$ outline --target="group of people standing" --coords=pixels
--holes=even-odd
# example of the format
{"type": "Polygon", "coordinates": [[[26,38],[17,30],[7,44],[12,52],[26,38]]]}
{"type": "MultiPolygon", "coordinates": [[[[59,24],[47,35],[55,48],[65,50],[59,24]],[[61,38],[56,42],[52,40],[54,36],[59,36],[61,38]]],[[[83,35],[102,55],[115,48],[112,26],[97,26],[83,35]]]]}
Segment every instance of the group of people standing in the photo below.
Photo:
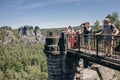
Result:
{"type": "MultiPolygon", "coordinates": [[[[119,30],[115,27],[116,26],[111,23],[109,18],[106,18],[103,22],[103,27],[101,31],[97,33],[93,34],[95,35],[99,35],[103,34],[104,36],[103,40],[104,38],[104,47],[105,55],[108,56],[112,56],[113,54],[112,55],[113,51],[113,42],[114,36],[118,34],[119,32],[119,30]]],[[[85,22],[80,25],[83,29],[82,33],[84,38],[84,40],[85,52],[88,50],[90,53],[90,35],[92,31],[92,29],[89,22],[85,22]]],[[[69,35],[69,43],[71,48],[74,48],[75,37],[75,33],[76,35],[77,33],[78,32],[74,31],[73,27],[69,26],[70,27],[66,27],[65,30],[69,35]]]]}
{"type": "MultiPolygon", "coordinates": [[[[85,46],[85,50],[88,49],[90,50],[90,40],[89,35],[91,31],[92,27],[91,29],[90,24],[89,22],[84,22],[84,23],[80,25],[83,27],[84,41],[85,46]]],[[[79,32],[74,30],[73,27],[69,26],[65,28],[65,30],[67,33],[68,35],[69,33],[69,42],[70,48],[74,48],[75,46],[75,44],[74,44],[76,40],[75,39],[75,34],[81,33],[79,30],[79,32]]]]}
{"type": "Polygon", "coordinates": [[[69,43],[71,48],[74,48],[75,36],[74,37],[75,33],[75,32],[73,28],[74,27],[68,26],[70,27],[66,27],[65,30],[67,33],[68,35],[69,33],[69,43]]]}

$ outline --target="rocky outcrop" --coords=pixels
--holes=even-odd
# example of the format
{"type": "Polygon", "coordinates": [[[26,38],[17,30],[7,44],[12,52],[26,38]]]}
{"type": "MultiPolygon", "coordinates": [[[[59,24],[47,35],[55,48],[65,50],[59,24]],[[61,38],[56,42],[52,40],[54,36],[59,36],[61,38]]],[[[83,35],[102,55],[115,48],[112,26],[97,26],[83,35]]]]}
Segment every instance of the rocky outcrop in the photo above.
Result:
{"type": "Polygon", "coordinates": [[[94,67],[88,68],[83,70],[83,80],[118,80],[117,77],[116,72],[115,74],[115,70],[109,68],[99,65],[95,65],[94,67]]]}
{"type": "Polygon", "coordinates": [[[45,36],[42,35],[40,31],[40,28],[37,26],[35,26],[35,39],[40,43],[44,43],[45,41],[45,36]]]}
{"type": "Polygon", "coordinates": [[[102,80],[118,80],[117,77],[116,72],[115,74],[115,70],[111,69],[110,68],[98,65],[96,66],[98,69],[98,71],[100,75],[102,80]]]}
{"type": "Polygon", "coordinates": [[[0,41],[0,45],[3,45],[1,44],[6,45],[9,43],[12,43],[13,44],[17,43],[18,40],[17,39],[14,35],[12,31],[11,30],[12,28],[8,26],[3,26],[5,27],[1,27],[1,31],[3,39],[0,41]]]}
{"type": "Polygon", "coordinates": [[[11,30],[12,28],[8,26],[5,26],[1,27],[1,30],[11,30]]]}
{"type": "Polygon", "coordinates": [[[20,27],[19,30],[19,34],[26,45],[27,44],[43,44],[45,40],[45,37],[41,34],[40,30],[41,29],[37,26],[36,25],[34,30],[33,26],[29,26],[27,25],[23,27],[20,27]]]}
{"type": "Polygon", "coordinates": [[[12,28],[8,26],[4,26],[0,28],[0,35],[1,33],[0,40],[0,45],[7,45],[9,43],[15,44],[21,40],[22,38],[22,41],[26,44],[44,44],[45,40],[45,37],[41,34],[40,30],[41,29],[37,26],[36,25],[34,30],[33,26],[29,26],[27,25],[23,27],[21,27],[18,29],[18,33],[20,33],[17,35],[21,37],[19,39],[15,37],[12,31],[12,28]]]}
{"type": "Polygon", "coordinates": [[[101,80],[96,70],[88,69],[84,69],[83,72],[83,80],[101,80]]]}

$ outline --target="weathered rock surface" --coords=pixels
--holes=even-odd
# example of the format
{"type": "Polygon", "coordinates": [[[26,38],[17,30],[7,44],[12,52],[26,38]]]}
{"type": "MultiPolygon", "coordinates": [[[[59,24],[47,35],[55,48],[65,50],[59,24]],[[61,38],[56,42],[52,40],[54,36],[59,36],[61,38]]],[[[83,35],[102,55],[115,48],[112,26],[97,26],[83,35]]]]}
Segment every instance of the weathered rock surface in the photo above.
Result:
{"type": "Polygon", "coordinates": [[[116,72],[115,74],[115,70],[109,68],[99,65],[95,65],[95,67],[89,68],[83,70],[83,80],[118,80],[117,77],[116,72]]]}
{"type": "Polygon", "coordinates": [[[35,43],[40,44],[38,43],[43,44],[45,41],[45,37],[41,34],[40,29],[38,26],[35,26],[35,30],[32,26],[25,25],[27,26],[21,27],[19,29],[19,33],[22,38],[22,41],[23,39],[24,43],[29,44],[37,44],[35,43]]]}
{"type": "Polygon", "coordinates": [[[15,37],[12,31],[12,28],[8,26],[1,27],[0,30],[1,28],[1,34],[2,32],[1,36],[2,36],[0,40],[0,45],[6,45],[11,42],[12,43],[14,44],[20,41],[21,38],[22,40],[25,44],[44,44],[45,40],[45,37],[41,34],[40,29],[38,26],[35,26],[35,30],[32,26],[25,25],[27,26],[21,27],[19,28],[18,31],[20,38],[19,39],[15,37]]]}
{"type": "Polygon", "coordinates": [[[83,80],[100,80],[99,76],[97,72],[97,71],[90,69],[84,69],[83,72],[83,80]]]}
{"type": "Polygon", "coordinates": [[[13,44],[17,43],[18,40],[17,39],[13,34],[11,30],[11,27],[5,26],[6,27],[1,27],[2,32],[3,30],[2,34],[3,38],[0,42],[0,45],[4,44],[2,45],[7,45],[9,43],[13,43],[13,44]]]}
{"type": "Polygon", "coordinates": [[[97,64],[99,74],[100,74],[102,80],[118,80],[117,77],[116,72],[115,74],[115,70],[111,69],[110,68],[98,65],[97,64]]]}

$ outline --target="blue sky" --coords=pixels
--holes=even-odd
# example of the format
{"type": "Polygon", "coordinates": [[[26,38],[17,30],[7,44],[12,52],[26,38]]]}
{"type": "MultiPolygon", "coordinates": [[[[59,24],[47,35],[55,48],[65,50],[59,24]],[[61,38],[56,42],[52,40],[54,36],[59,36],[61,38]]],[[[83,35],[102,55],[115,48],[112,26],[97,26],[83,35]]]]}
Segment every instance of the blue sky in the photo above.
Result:
{"type": "Polygon", "coordinates": [[[0,26],[4,26],[7,25],[12,27],[13,28],[17,28],[25,25],[29,25],[34,26],[36,25],[42,28],[50,28],[65,27],[69,25],[73,26],[77,26],[81,24],[82,22],[89,21],[92,25],[97,20],[99,20],[102,25],[102,20],[104,19],[106,15],[111,14],[114,12],[118,12],[120,16],[120,0],[0,0],[0,26]]]}

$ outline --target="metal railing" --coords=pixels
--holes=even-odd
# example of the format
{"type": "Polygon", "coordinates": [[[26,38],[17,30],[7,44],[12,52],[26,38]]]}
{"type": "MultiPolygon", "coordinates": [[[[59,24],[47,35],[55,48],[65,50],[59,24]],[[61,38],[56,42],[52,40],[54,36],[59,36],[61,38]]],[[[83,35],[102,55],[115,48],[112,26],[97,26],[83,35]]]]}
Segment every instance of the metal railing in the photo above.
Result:
{"type": "MultiPolygon", "coordinates": [[[[74,48],[71,48],[70,45],[70,36],[72,35],[68,34],[66,35],[67,39],[66,37],[67,45],[67,49],[73,49],[87,53],[88,54],[94,55],[98,56],[107,57],[105,54],[105,48],[104,48],[106,43],[104,43],[108,41],[107,40],[103,38],[106,37],[115,37],[111,40],[113,41],[113,47],[112,45],[113,53],[112,51],[113,55],[113,56],[109,58],[120,59],[120,35],[115,35],[117,36],[111,35],[100,35],[88,34],[90,35],[83,34],[73,35],[74,37],[74,48]],[[91,46],[90,51],[86,52],[85,52],[85,48],[86,46],[84,44],[84,36],[89,36],[90,40],[90,48],[91,46]]],[[[109,52],[107,53],[110,53],[110,50],[108,50],[109,52]]]]}

